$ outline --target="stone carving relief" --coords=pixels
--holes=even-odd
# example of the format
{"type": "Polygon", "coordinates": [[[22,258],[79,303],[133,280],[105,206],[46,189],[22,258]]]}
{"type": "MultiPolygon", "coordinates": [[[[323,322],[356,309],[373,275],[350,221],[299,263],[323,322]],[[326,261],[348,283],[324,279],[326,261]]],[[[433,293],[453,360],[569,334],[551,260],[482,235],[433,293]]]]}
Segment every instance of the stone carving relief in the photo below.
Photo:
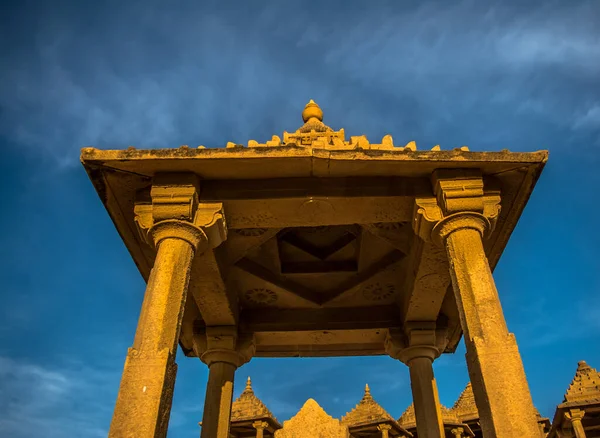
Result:
{"type": "Polygon", "coordinates": [[[384,300],[392,296],[395,292],[394,286],[390,284],[382,285],[378,283],[374,283],[366,286],[362,289],[363,295],[365,298],[371,301],[379,301],[384,300]]]}
{"type": "Polygon", "coordinates": [[[255,288],[245,292],[244,296],[247,301],[253,304],[260,305],[269,305],[275,303],[277,300],[277,295],[274,291],[264,288],[255,288]]]}

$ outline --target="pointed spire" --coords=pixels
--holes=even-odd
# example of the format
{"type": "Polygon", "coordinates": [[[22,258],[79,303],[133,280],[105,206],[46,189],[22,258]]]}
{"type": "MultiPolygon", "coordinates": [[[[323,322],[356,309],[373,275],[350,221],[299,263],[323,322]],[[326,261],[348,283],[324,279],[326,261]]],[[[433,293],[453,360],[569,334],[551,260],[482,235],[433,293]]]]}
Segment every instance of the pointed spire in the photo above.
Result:
{"type": "Polygon", "coordinates": [[[278,424],[276,419],[269,410],[255,394],[252,387],[251,378],[248,376],[246,383],[245,389],[240,395],[232,404],[231,417],[231,421],[241,421],[265,419],[271,419],[274,423],[278,424]]]}
{"type": "Polygon", "coordinates": [[[455,403],[451,410],[456,415],[462,420],[468,420],[474,418],[478,418],[479,416],[478,410],[476,406],[475,399],[471,383],[470,381],[467,385],[455,403]]]}
{"type": "Polygon", "coordinates": [[[564,397],[564,402],[583,401],[593,399],[600,398],[600,373],[595,369],[591,367],[584,361],[579,361],[575,375],[564,397]]]}
{"type": "Polygon", "coordinates": [[[348,424],[350,427],[361,424],[367,424],[390,421],[395,422],[395,420],[373,399],[368,384],[366,384],[363,397],[355,407],[343,417],[341,419],[342,423],[348,424]]]}

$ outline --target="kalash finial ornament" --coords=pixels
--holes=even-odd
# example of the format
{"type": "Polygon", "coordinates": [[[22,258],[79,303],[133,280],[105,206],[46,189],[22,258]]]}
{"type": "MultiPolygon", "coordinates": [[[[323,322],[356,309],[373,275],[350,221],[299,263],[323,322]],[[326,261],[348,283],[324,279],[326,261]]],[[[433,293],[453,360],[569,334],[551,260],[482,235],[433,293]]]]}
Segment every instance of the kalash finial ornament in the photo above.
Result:
{"type": "Polygon", "coordinates": [[[306,105],[302,113],[302,118],[304,122],[308,122],[311,118],[315,118],[322,123],[323,119],[323,112],[317,103],[313,102],[315,101],[311,99],[306,105]]]}
{"type": "MultiPolygon", "coordinates": [[[[403,146],[395,146],[391,135],[385,135],[380,143],[374,144],[370,143],[365,135],[351,136],[349,141],[346,141],[344,129],[335,130],[323,123],[323,111],[314,100],[310,99],[303,109],[302,114],[303,125],[294,132],[283,131],[283,139],[276,135],[264,143],[260,143],[255,140],[249,140],[247,144],[248,148],[263,147],[279,147],[283,146],[304,147],[310,147],[315,149],[338,150],[348,150],[357,149],[368,150],[372,149],[402,152],[416,151],[416,143],[412,141],[403,146]]],[[[227,148],[239,147],[236,143],[228,142],[227,148]]],[[[438,152],[441,148],[437,145],[432,150],[438,152]]],[[[460,150],[467,151],[465,146],[460,150]]]]}

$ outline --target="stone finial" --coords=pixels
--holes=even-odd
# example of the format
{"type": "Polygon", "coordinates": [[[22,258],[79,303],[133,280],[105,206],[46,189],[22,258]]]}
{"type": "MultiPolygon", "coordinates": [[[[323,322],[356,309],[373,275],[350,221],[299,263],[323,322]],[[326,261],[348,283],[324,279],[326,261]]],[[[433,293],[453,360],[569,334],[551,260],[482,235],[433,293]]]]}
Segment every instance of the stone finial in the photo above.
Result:
{"type": "Polygon", "coordinates": [[[370,394],[370,389],[368,384],[366,384],[365,387],[365,392],[363,398],[364,401],[369,401],[373,400],[372,397],[371,392],[370,394]]]}
{"type": "Polygon", "coordinates": [[[316,103],[311,99],[304,109],[302,113],[302,118],[305,123],[311,118],[315,118],[322,122],[323,120],[323,112],[317,103],[316,103]]]}
{"type": "Polygon", "coordinates": [[[244,392],[253,392],[251,381],[251,380],[250,376],[248,376],[245,389],[244,392]]]}

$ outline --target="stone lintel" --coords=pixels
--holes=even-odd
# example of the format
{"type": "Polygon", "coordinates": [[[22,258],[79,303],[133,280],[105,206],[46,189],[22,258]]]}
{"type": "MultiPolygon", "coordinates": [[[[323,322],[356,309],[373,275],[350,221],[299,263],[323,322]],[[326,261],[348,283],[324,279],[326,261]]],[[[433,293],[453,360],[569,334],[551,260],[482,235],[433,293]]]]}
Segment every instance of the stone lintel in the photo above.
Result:
{"type": "Polygon", "coordinates": [[[378,329],[401,328],[402,323],[395,305],[354,308],[331,308],[309,309],[246,309],[242,311],[240,318],[240,328],[245,332],[288,332],[325,330],[323,331],[361,329],[378,329]]]}

